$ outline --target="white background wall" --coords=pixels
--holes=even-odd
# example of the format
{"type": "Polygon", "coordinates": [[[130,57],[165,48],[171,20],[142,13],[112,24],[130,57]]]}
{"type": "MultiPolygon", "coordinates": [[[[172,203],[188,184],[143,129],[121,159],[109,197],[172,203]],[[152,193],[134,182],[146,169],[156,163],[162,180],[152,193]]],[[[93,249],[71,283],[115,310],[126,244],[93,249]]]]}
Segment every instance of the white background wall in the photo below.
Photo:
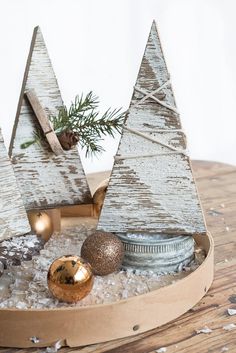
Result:
{"type": "MultiPolygon", "coordinates": [[[[102,111],[111,106],[128,108],[132,92],[152,21],[156,19],[163,47],[184,129],[187,134],[191,158],[213,160],[236,164],[236,69],[236,23],[235,19],[236,5],[235,0],[0,0],[0,99],[1,103],[0,122],[7,146],[9,142],[33,29],[37,24],[41,27],[59,83],[65,103],[69,104],[76,94],[93,90],[100,98],[102,111]]],[[[108,138],[104,144],[107,150],[99,159],[87,160],[83,157],[83,164],[87,172],[109,169],[112,165],[118,142],[108,138]]]]}

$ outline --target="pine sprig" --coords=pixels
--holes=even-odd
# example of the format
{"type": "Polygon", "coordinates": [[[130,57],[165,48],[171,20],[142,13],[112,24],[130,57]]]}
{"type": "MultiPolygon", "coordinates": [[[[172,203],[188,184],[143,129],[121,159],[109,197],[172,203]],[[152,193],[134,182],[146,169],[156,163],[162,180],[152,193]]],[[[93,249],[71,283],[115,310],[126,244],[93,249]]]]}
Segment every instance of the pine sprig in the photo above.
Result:
{"type": "Polygon", "coordinates": [[[43,142],[45,138],[45,137],[41,129],[38,127],[33,133],[34,139],[31,140],[24,143],[22,143],[20,147],[23,149],[25,149],[29,147],[31,145],[36,143],[38,144],[43,143],[43,142]]]}
{"type": "MultiPolygon", "coordinates": [[[[110,136],[114,137],[116,133],[121,133],[122,126],[124,121],[125,113],[120,110],[122,109],[113,109],[109,108],[101,117],[98,109],[99,101],[97,96],[93,95],[90,91],[86,96],[76,96],[69,109],[64,105],[59,108],[58,116],[50,116],[51,123],[55,132],[58,136],[66,131],[72,133],[79,138],[79,143],[82,149],[86,147],[86,157],[104,151],[100,144],[103,140],[102,136],[110,136]]],[[[42,136],[38,136],[33,140],[25,143],[20,146],[25,149],[33,143],[40,141],[42,136]]]]}

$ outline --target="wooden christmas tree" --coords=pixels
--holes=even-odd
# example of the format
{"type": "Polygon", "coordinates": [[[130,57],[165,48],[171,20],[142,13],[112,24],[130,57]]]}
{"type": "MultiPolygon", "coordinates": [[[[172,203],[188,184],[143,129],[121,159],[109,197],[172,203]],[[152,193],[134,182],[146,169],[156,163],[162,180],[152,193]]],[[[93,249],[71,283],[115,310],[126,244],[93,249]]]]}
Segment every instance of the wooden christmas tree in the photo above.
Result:
{"type": "MultiPolygon", "coordinates": [[[[123,131],[111,176],[105,200],[97,229],[113,232],[124,236],[136,235],[136,239],[141,239],[144,234],[150,236],[149,240],[163,236],[205,234],[206,230],[203,216],[196,188],[186,147],[186,140],[181,125],[178,111],[175,102],[170,80],[155,23],[153,22],[139,72],[123,131]]],[[[137,252],[148,252],[148,248],[142,249],[137,247],[137,252]]]]}
{"type": "MultiPolygon", "coordinates": [[[[21,149],[22,143],[33,139],[35,130],[39,127],[39,123],[32,106],[32,100],[36,100],[36,106],[48,116],[54,116],[58,114],[58,110],[63,104],[60,92],[58,85],[41,31],[37,26],[34,31],[26,68],[14,126],[9,150],[16,176],[26,209],[43,208],[51,208],[64,205],[87,203],[91,202],[91,197],[87,182],[76,147],[68,151],[63,151],[56,139],[56,149],[51,144],[52,150],[48,145],[33,144],[27,149],[21,149]]],[[[48,130],[47,138],[52,132],[48,130]]]]}
{"type": "Polygon", "coordinates": [[[0,131],[0,187],[1,191],[0,202],[0,241],[10,238],[14,236],[21,235],[25,234],[30,231],[30,227],[26,213],[20,193],[17,184],[11,163],[9,159],[2,135],[1,130],[0,131]]]}

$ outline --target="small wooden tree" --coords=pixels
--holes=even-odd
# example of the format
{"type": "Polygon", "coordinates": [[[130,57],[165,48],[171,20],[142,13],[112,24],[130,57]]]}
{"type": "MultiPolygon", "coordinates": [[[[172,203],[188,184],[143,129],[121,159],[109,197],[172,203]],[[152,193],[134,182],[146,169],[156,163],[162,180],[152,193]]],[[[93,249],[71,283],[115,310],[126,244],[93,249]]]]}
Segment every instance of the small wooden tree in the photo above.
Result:
{"type": "Polygon", "coordinates": [[[178,112],[175,102],[170,80],[155,23],[153,22],[144,54],[121,138],[105,200],[97,229],[125,234],[129,233],[148,234],[155,236],[159,234],[174,235],[184,234],[191,235],[198,233],[207,233],[196,187],[192,173],[190,160],[187,153],[185,135],[182,129],[178,112]]]}
{"type": "Polygon", "coordinates": [[[0,188],[1,192],[0,199],[0,241],[16,236],[25,234],[30,231],[30,227],[26,213],[20,193],[17,184],[11,163],[9,159],[2,135],[1,130],[0,131],[0,188]]]}
{"type": "Polygon", "coordinates": [[[34,31],[27,63],[21,92],[14,126],[13,129],[9,153],[11,157],[15,173],[26,209],[41,209],[53,208],[64,205],[82,204],[91,202],[91,197],[89,189],[78,152],[76,147],[70,150],[57,155],[50,149],[48,145],[32,144],[28,149],[22,149],[21,144],[34,138],[34,131],[37,130],[39,124],[30,102],[30,95],[26,92],[34,92],[33,100],[37,96],[37,105],[48,115],[56,116],[63,103],[58,85],[41,31],[37,26],[34,31]]]}

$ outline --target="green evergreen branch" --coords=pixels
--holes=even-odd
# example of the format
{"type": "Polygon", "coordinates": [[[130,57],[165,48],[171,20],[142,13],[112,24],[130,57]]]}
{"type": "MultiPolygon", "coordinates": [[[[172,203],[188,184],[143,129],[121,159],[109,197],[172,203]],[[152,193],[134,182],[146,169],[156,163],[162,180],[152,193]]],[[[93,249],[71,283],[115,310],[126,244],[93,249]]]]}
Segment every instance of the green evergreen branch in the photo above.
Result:
{"type": "MultiPolygon", "coordinates": [[[[82,149],[86,147],[86,157],[95,154],[100,153],[105,150],[99,145],[102,140],[102,136],[110,136],[114,137],[114,133],[121,133],[122,127],[124,121],[125,113],[118,109],[111,110],[110,107],[101,117],[98,110],[99,101],[97,96],[90,92],[84,97],[82,93],[81,96],[76,96],[69,109],[64,105],[59,108],[58,116],[50,116],[50,120],[52,124],[54,131],[58,135],[64,132],[73,132],[79,139],[79,143],[82,149]]],[[[20,148],[26,148],[36,142],[41,142],[45,138],[43,134],[39,134],[35,131],[34,133],[35,139],[22,144],[20,148]]]]}
{"type": "Polygon", "coordinates": [[[21,144],[20,146],[22,149],[26,149],[27,148],[31,145],[36,143],[39,144],[43,143],[45,139],[45,137],[41,129],[38,127],[33,133],[34,139],[31,140],[21,144]]]}

